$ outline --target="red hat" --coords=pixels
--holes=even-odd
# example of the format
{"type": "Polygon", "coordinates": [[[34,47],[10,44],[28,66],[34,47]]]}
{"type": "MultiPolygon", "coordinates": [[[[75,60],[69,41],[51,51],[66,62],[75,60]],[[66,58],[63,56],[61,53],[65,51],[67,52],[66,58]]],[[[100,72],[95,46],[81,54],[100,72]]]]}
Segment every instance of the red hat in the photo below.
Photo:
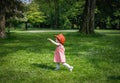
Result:
{"type": "Polygon", "coordinates": [[[63,34],[57,34],[59,35],[55,35],[57,39],[58,39],[60,43],[64,45],[65,41],[65,38],[63,34]]]}

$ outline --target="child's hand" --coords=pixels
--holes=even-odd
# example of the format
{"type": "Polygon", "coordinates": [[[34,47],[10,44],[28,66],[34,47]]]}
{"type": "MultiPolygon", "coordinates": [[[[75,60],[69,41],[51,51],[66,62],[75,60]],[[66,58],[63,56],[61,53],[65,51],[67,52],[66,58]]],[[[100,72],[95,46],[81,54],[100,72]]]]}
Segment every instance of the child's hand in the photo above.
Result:
{"type": "Polygon", "coordinates": [[[58,46],[59,45],[61,44],[59,43],[58,43],[53,40],[49,38],[46,39],[48,40],[52,43],[58,46]]]}
{"type": "Polygon", "coordinates": [[[46,39],[50,41],[52,39],[48,38],[46,39]]]}

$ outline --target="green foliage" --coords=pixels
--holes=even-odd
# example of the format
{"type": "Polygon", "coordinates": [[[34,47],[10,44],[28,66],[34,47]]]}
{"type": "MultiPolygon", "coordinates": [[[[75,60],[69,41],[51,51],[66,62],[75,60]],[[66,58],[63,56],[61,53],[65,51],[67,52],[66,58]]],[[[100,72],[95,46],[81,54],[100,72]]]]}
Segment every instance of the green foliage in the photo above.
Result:
{"type": "MultiPolygon", "coordinates": [[[[74,18],[73,19],[79,15],[82,15],[85,1],[84,0],[80,0],[76,2],[74,1],[73,3],[75,4],[71,5],[70,6],[70,7],[66,13],[67,13],[68,19],[70,17],[74,18]]],[[[69,4],[68,3],[68,5],[69,5],[69,4]]]]}
{"type": "MultiPolygon", "coordinates": [[[[13,22],[18,22],[20,21],[24,22],[28,21],[32,23],[43,23],[45,25],[49,25],[49,27],[54,27],[55,23],[55,0],[31,0],[31,3],[27,4],[25,4],[21,3],[21,0],[11,0],[12,1],[7,0],[1,0],[0,6],[1,6],[0,8],[6,8],[4,9],[0,9],[6,11],[6,14],[7,20],[11,20],[9,22],[15,21],[13,22]],[[23,12],[19,12],[13,13],[15,12],[14,9],[20,10],[23,12]],[[15,20],[16,19],[13,19],[17,17],[17,19],[16,21],[15,20]],[[23,19],[18,17],[24,17],[23,19]],[[11,18],[13,16],[16,15],[15,17],[11,18]],[[22,14],[24,15],[20,15],[20,13],[22,14]],[[4,4],[5,2],[6,1],[6,4],[4,4]]],[[[120,25],[120,19],[119,21],[120,15],[120,0],[96,0],[95,21],[95,25],[96,27],[105,28],[108,26],[112,28],[112,27],[116,28],[117,26],[119,29],[120,25]],[[109,17],[109,21],[108,19],[109,17]],[[105,4],[102,4],[103,3],[105,4]]],[[[59,5],[58,3],[59,11],[58,9],[59,19],[59,23],[61,28],[65,27],[70,28],[74,25],[79,29],[82,22],[83,16],[83,11],[85,4],[85,0],[58,0],[59,5]]],[[[23,1],[25,0],[22,0],[23,1]]]]}
{"type": "Polygon", "coordinates": [[[43,16],[42,12],[35,12],[29,11],[31,12],[27,12],[29,13],[27,17],[28,18],[28,22],[33,23],[40,23],[45,22],[45,16],[43,16]]]}
{"type": "Polygon", "coordinates": [[[21,32],[12,32],[8,38],[1,40],[0,38],[0,82],[3,83],[119,83],[120,81],[120,64],[119,66],[120,58],[120,42],[119,44],[120,38],[120,31],[115,31],[107,30],[100,30],[96,31],[97,34],[90,35],[86,35],[75,32],[63,32],[66,38],[65,49],[66,47],[66,53],[67,63],[68,63],[74,66],[74,68],[73,72],[69,72],[65,67],[61,65],[61,69],[59,71],[55,71],[54,69],[56,65],[53,61],[53,51],[55,50],[56,46],[55,46],[48,41],[47,40],[48,36],[54,39],[54,35],[60,33],[58,32],[43,32],[45,33],[37,32],[38,33],[33,32],[29,32],[25,31],[21,32]]]}
{"type": "Polygon", "coordinates": [[[60,24],[62,29],[71,29],[71,24],[69,20],[66,16],[62,15],[64,16],[61,16],[60,20],[60,24]]]}
{"type": "Polygon", "coordinates": [[[33,23],[40,23],[45,22],[45,17],[43,12],[39,11],[39,5],[33,1],[28,5],[28,7],[26,15],[28,22],[33,23]]]}
{"type": "MultiPolygon", "coordinates": [[[[71,21],[69,20],[73,19],[77,19],[74,17],[78,17],[77,16],[82,14],[83,10],[82,12],[84,1],[85,0],[78,0],[80,1],[76,0],[58,0],[58,3],[59,11],[57,11],[59,15],[59,22],[60,26],[58,26],[62,28],[65,27],[71,28],[70,24],[71,26],[71,21]]],[[[55,23],[55,4],[54,0],[46,0],[48,1],[44,0],[33,0],[33,2],[37,4],[38,6],[39,4],[39,11],[44,12],[44,13],[46,17],[47,18],[45,23],[49,24],[50,25],[52,26],[50,27],[54,27],[55,23]]]]}
{"type": "Polygon", "coordinates": [[[117,25],[119,29],[120,28],[119,21],[120,23],[119,17],[120,19],[120,14],[119,16],[120,11],[120,7],[119,3],[120,5],[120,0],[96,0],[96,5],[98,12],[96,14],[96,23],[99,23],[97,25],[101,27],[102,29],[103,27],[106,28],[106,26],[109,26],[113,28],[117,28],[117,25]],[[108,17],[110,19],[108,24],[108,17]],[[100,4],[100,3],[104,3],[105,4],[100,4]]]}

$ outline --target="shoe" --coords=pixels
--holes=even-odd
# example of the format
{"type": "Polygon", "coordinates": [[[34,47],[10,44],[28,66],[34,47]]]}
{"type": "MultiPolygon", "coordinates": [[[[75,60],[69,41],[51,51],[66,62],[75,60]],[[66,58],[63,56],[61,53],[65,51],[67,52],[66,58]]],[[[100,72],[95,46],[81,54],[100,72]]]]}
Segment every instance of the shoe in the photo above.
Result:
{"type": "Polygon", "coordinates": [[[69,69],[71,73],[73,69],[73,66],[72,65],[69,69]]]}

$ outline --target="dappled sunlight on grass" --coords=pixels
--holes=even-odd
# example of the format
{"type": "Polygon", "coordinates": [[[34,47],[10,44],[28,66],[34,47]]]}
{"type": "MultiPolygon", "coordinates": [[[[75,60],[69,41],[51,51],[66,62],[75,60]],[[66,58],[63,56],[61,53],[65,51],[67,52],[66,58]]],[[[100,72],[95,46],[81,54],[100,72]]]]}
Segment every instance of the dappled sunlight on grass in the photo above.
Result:
{"type": "Polygon", "coordinates": [[[47,40],[48,36],[49,37],[55,40],[54,35],[59,33],[58,32],[32,33],[31,32],[25,33],[26,32],[20,33],[16,32],[12,32],[8,38],[1,40],[0,41],[0,82],[5,83],[18,83],[16,82],[31,83],[36,82],[47,83],[76,83],[110,83],[115,83],[120,80],[119,78],[120,74],[120,49],[120,45],[119,41],[120,41],[119,37],[120,37],[119,31],[103,31],[99,30],[101,31],[96,31],[97,34],[87,35],[81,34],[77,32],[63,32],[66,38],[65,46],[66,50],[66,55],[67,63],[74,66],[74,68],[73,72],[69,72],[68,69],[61,65],[59,71],[55,71],[54,69],[56,65],[53,61],[54,51],[56,47],[48,41],[47,40]]]}

